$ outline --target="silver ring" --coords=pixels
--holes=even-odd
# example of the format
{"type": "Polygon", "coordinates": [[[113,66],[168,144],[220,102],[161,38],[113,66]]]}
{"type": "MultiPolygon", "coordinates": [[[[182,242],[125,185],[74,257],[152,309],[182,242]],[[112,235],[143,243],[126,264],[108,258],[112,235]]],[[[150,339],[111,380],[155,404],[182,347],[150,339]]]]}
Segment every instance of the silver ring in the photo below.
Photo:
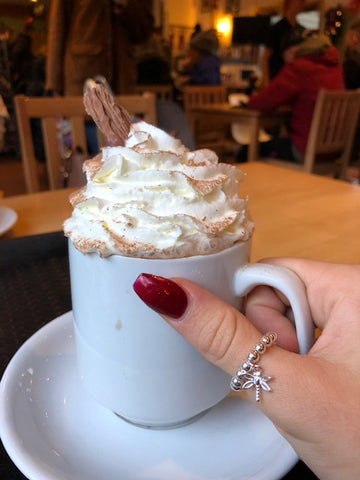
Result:
{"type": "Polygon", "coordinates": [[[255,399],[259,403],[261,390],[268,392],[272,391],[268,384],[272,377],[266,375],[262,375],[262,370],[258,364],[261,355],[263,355],[267,349],[275,343],[277,339],[277,334],[273,332],[270,332],[265,334],[249,353],[246,360],[242,363],[241,367],[232,378],[230,384],[232,390],[237,391],[241,391],[255,387],[255,399]]]}

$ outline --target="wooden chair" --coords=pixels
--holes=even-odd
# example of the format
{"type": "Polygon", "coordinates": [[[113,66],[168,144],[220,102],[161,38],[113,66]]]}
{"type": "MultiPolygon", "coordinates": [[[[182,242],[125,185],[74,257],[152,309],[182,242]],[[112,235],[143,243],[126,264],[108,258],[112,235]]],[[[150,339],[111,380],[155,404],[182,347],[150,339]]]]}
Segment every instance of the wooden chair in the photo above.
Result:
{"type": "Polygon", "coordinates": [[[184,87],[184,105],[185,111],[188,111],[190,107],[211,103],[222,103],[227,101],[226,89],[227,88],[221,85],[219,86],[189,86],[184,87]]]}
{"type": "Polygon", "coordinates": [[[339,91],[321,90],[318,94],[313,115],[312,121],[303,164],[299,164],[282,160],[270,159],[266,159],[267,163],[274,164],[310,173],[315,173],[331,175],[337,178],[344,179],[347,166],[349,162],[357,123],[359,118],[360,106],[360,91],[339,91]]]}
{"type": "Polygon", "coordinates": [[[136,85],[134,88],[134,93],[139,94],[143,94],[148,92],[153,93],[154,93],[157,99],[160,100],[173,100],[173,89],[172,85],[147,85],[143,84],[145,85],[136,85]]]}
{"type": "MultiPolygon", "coordinates": [[[[86,155],[88,151],[85,129],[86,122],[92,121],[86,114],[82,96],[74,97],[28,97],[18,94],[15,98],[15,106],[25,180],[28,193],[40,191],[39,175],[41,166],[35,155],[31,125],[31,119],[40,119],[42,129],[46,170],[49,190],[63,187],[62,167],[64,162],[58,130],[59,119],[66,118],[71,126],[71,143],[73,152],[78,148],[86,155]]],[[[149,123],[156,124],[156,114],[155,95],[150,93],[142,95],[123,95],[117,97],[118,102],[126,108],[131,115],[140,116],[149,123]]],[[[102,135],[98,134],[100,148],[104,146],[102,135]]]]}
{"type": "Polygon", "coordinates": [[[183,101],[184,109],[189,121],[192,126],[194,139],[198,148],[210,148],[219,152],[228,149],[230,136],[229,131],[229,126],[223,125],[219,125],[219,122],[215,121],[210,118],[203,122],[193,122],[191,116],[191,108],[200,105],[212,103],[223,103],[227,101],[227,92],[225,86],[199,86],[185,86],[183,94],[183,101]]]}

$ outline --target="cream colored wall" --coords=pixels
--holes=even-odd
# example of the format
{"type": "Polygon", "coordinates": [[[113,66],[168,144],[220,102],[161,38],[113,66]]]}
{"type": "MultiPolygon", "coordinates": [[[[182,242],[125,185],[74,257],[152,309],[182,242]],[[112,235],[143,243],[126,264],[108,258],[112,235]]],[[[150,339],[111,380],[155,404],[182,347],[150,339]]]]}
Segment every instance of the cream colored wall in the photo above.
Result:
{"type": "Polygon", "coordinates": [[[165,0],[165,8],[168,25],[180,25],[193,28],[199,22],[204,30],[213,28],[214,22],[214,13],[201,13],[201,0],[165,0]]]}
{"type": "Polygon", "coordinates": [[[279,5],[282,3],[278,0],[255,0],[253,1],[249,0],[245,0],[241,2],[240,16],[241,15],[254,15],[258,9],[258,8],[265,7],[271,7],[279,5]]]}
{"type": "Polygon", "coordinates": [[[196,2],[193,0],[166,0],[164,5],[165,9],[165,13],[166,19],[168,25],[180,25],[193,28],[197,21],[196,2]]]}
{"type": "MultiPolygon", "coordinates": [[[[164,4],[166,20],[165,23],[168,25],[183,25],[188,27],[192,27],[199,21],[206,24],[203,28],[212,28],[209,24],[217,15],[201,14],[200,9],[201,0],[165,0],[164,4]]],[[[280,0],[241,0],[240,4],[241,8],[239,13],[242,15],[250,15],[255,13],[258,8],[265,7],[280,6],[283,2],[280,0]]],[[[322,0],[324,10],[340,4],[347,7],[351,0],[322,0]]],[[[225,0],[219,0],[219,10],[222,10],[225,0]]],[[[313,0],[308,0],[310,4],[313,0]]]]}
{"type": "MultiPolygon", "coordinates": [[[[279,6],[281,9],[282,1],[280,0],[242,0],[241,5],[241,12],[240,10],[241,15],[245,15],[252,14],[260,7],[266,7],[279,6]]],[[[323,5],[323,9],[326,10],[329,8],[335,7],[340,4],[340,5],[347,6],[351,0],[322,0],[321,2],[323,5]]],[[[307,3],[311,4],[314,1],[310,0],[307,0],[307,3]]]]}
{"type": "Polygon", "coordinates": [[[195,25],[200,20],[198,20],[195,0],[164,0],[164,32],[165,38],[167,38],[171,41],[172,53],[174,57],[185,53],[189,43],[190,37],[195,25]]]}
{"type": "MultiPolygon", "coordinates": [[[[195,24],[199,22],[204,30],[216,27],[216,20],[224,15],[225,7],[225,0],[218,0],[219,7],[217,11],[209,13],[201,13],[201,0],[164,0],[165,26],[165,36],[175,35],[175,39],[182,35],[185,39],[185,45],[187,45],[192,30],[195,24]],[[170,28],[173,26],[177,28],[170,28]]],[[[237,14],[242,15],[254,15],[261,8],[277,7],[281,10],[282,0],[242,0],[238,3],[242,6],[237,14]]],[[[321,8],[323,12],[330,8],[334,7],[340,3],[345,7],[350,3],[350,0],[320,0],[321,8]]],[[[222,46],[229,46],[231,42],[231,31],[227,37],[220,37],[220,42],[222,46]]],[[[174,47],[176,52],[178,42],[175,40],[174,47]]],[[[307,2],[311,3],[315,0],[306,0],[307,2]]]]}

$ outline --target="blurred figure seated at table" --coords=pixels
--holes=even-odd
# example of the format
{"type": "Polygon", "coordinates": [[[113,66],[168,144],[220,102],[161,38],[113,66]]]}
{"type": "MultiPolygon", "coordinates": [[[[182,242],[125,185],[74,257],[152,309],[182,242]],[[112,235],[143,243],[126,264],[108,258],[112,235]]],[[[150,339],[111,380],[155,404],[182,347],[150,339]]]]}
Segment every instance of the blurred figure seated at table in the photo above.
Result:
{"type": "Polygon", "coordinates": [[[358,19],[350,26],[346,34],[345,39],[345,53],[343,65],[344,70],[345,84],[347,89],[355,89],[360,88],[360,19],[358,19]]]}
{"type": "Polygon", "coordinates": [[[179,86],[187,84],[192,85],[221,85],[220,66],[220,59],[217,53],[219,46],[219,41],[215,30],[208,30],[197,33],[191,38],[188,52],[181,69],[179,80],[179,86]]]}
{"type": "Polygon", "coordinates": [[[135,55],[137,59],[137,85],[164,85],[172,83],[171,72],[171,52],[170,45],[165,40],[162,35],[162,31],[161,27],[154,27],[151,36],[147,42],[138,46],[135,51],[135,55]]]}
{"type": "Polygon", "coordinates": [[[311,33],[302,28],[292,30],[284,41],[283,53],[285,62],[284,66],[269,84],[258,93],[251,96],[248,104],[248,108],[268,113],[284,105],[289,105],[291,109],[291,116],[288,137],[273,136],[272,140],[261,144],[261,157],[279,158],[299,163],[303,161],[317,95],[320,89],[337,90],[344,90],[343,70],[338,50],[331,44],[330,39],[325,35],[311,33]]]}

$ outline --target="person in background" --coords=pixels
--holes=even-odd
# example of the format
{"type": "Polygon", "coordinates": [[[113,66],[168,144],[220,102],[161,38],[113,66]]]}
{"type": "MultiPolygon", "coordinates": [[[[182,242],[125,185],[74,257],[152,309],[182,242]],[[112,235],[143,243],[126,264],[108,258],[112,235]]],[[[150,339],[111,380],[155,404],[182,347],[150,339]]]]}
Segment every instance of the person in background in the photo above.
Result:
{"type": "MultiPolygon", "coordinates": [[[[9,55],[11,64],[12,82],[12,90],[14,95],[21,94],[32,97],[43,96],[44,92],[45,78],[45,55],[33,52],[34,24],[34,17],[27,17],[24,21],[24,27],[10,46],[10,50],[9,55]]],[[[42,132],[41,121],[38,119],[31,119],[31,128],[34,146],[35,154],[38,160],[42,162],[46,160],[42,138],[42,132]]]]}
{"type": "Polygon", "coordinates": [[[136,49],[137,67],[137,84],[141,85],[148,84],[154,84],[161,85],[172,84],[171,71],[171,52],[170,45],[163,39],[161,27],[155,27],[154,25],[152,34],[148,41],[141,45],[136,49]]]}
{"type": "Polygon", "coordinates": [[[51,0],[48,27],[48,41],[46,71],[46,91],[67,95],[82,95],[85,80],[100,75],[106,78],[114,92],[118,94],[131,93],[133,86],[136,82],[136,61],[133,51],[133,45],[146,42],[152,32],[153,20],[151,9],[151,2],[143,0],[51,0]]]}
{"type": "Polygon", "coordinates": [[[180,83],[183,85],[185,84],[194,85],[221,85],[220,66],[220,60],[217,54],[219,46],[219,41],[215,30],[208,30],[199,32],[191,38],[188,54],[181,71],[180,83]]]}
{"type": "MultiPolygon", "coordinates": [[[[356,19],[350,26],[345,36],[345,52],[343,64],[345,83],[346,89],[355,90],[360,88],[360,19],[356,19]]],[[[356,183],[360,183],[360,119],[359,119],[354,137],[354,138],[350,160],[350,166],[354,167],[350,171],[356,183]]]]}
{"type": "Polygon", "coordinates": [[[360,88],[360,18],[350,25],[345,37],[345,53],[343,65],[344,71],[345,83],[346,89],[356,89],[360,88]]]}
{"type": "Polygon", "coordinates": [[[200,23],[196,23],[195,28],[194,26],[194,31],[192,32],[191,37],[192,38],[196,35],[202,31],[202,28],[200,23]]]}
{"type": "Polygon", "coordinates": [[[263,86],[268,85],[269,81],[276,76],[284,64],[282,46],[283,38],[295,27],[300,27],[296,19],[297,14],[304,10],[305,0],[285,0],[283,3],[283,17],[275,24],[270,28],[269,37],[262,59],[263,86]]]}
{"type": "Polygon", "coordinates": [[[24,29],[19,33],[14,41],[10,46],[10,50],[9,54],[11,66],[11,77],[14,94],[28,94],[28,85],[32,78],[34,57],[33,48],[33,32],[34,30],[32,17],[27,17],[24,21],[24,29]]]}
{"type": "Polygon", "coordinates": [[[1,153],[6,145],[6,134],[7,124],[9,117],[8,109],[7,108],[5,104],[1,95],[0,96],[0,153],[1,153]]]}
{"type": "Polygon", "coordinates": [[[343,71],[338,50],[332,45],[330,39],[325,35],[308,34],[303,28],[289,32],[288,38],[284,38],[284,53],[285,65],[269,84],[258,93],[251,96],[247,105],[251,109],[259,110],[265,113],[270,112],[282,105],[290,105],[291,111],[289,138],[274,137],[271,141],[262,144],[262,156],[280,158],[301,163],[304,157],[317,95],[320,89],[343,90],[344,86],[343,71]],[[305,39],[303,35],[308,35],[305,39]]]}

